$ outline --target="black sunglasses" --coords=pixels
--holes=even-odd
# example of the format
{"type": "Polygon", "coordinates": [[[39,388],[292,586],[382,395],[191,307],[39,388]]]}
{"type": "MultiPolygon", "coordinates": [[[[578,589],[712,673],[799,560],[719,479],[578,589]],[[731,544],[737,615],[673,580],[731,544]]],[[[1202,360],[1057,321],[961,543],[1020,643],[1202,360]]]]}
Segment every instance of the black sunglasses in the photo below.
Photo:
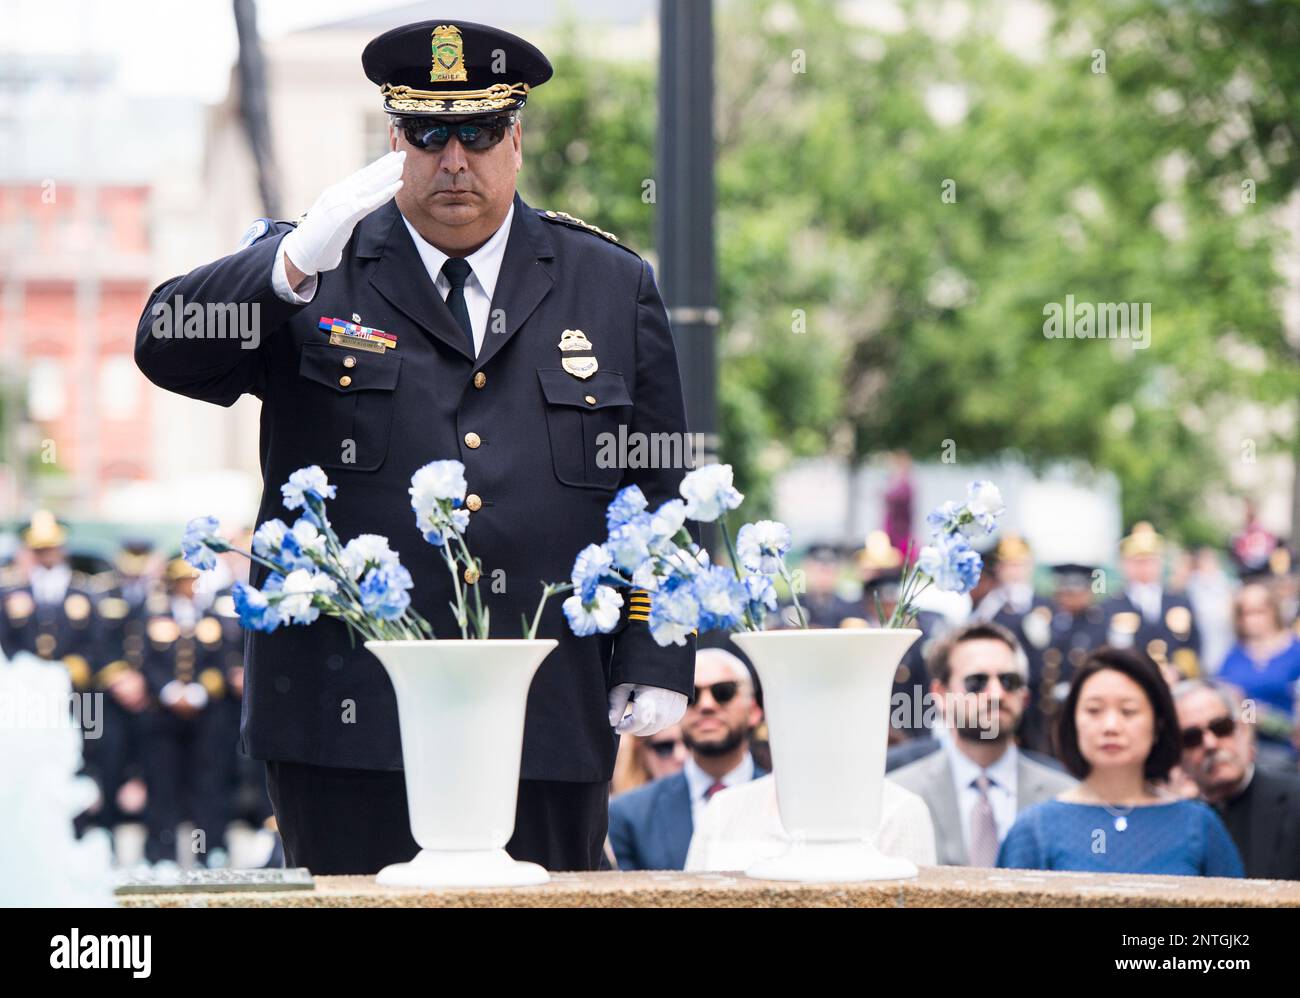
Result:
{"type": "Polygon", "coordinates": [[[403,118],[398,122],[409,144],[421,150],[439,152],[445,148],[453,133],[464,148],[471,151],[484,151],[498,144],[515,120],[509,116],[496,116],[452,124],[433,118],[403,118]]]}
{"type": "Polygon", "coordinates": [[[648,742],[648,746],[655,755],[661,759],[666,759],[670,758],[677,747],[682,744],[681,739],[670,739],[668,740],[648,742]]]}
{"type": "Polygon", "coordinates": [[[735,697],[739,689],[739,683],[735,681],[725,681],[703,686],[695,685],[693,703],[698,703],[702,693],[709,690],[713,698],[719,706],[727,704],[735,697]]]}
{"type": "MultiPolygon", "coordinates": [[[[1004,691],[1011,693],[1018,691],[1025,685],[1025,678],[1018,672],[1004,672],[996,675],[1004,691]]],[[[968,693],[977,694],[983,691],[988,685],[991,678],[990,674],[984,673],[973,673],[964,678],[965,689],[968,693]]]]}
{"type": "Polygon", "coordinates": [[[1232,734],[1235,729],[1235,721],[1230,717],[1225,716],[1211,722],[1203,728],[1197,727],[1183,728],[1181,737],[1184,749],[1193,749],[1201,747],[1204,741],[1204,733],[1207,729],[1219,739],[1225,738],[1232,734]]]}

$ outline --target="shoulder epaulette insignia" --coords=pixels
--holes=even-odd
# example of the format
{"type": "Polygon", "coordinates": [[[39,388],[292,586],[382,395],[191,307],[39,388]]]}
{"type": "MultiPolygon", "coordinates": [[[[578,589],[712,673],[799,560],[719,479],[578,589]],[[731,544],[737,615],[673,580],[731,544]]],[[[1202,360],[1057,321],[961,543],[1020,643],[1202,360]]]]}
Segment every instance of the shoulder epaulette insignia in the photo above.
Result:
{"type": "Polygon", "coordinates": [[[301,217],[297,220],[277,219],[266,217],[255,219],[244,232],[236,248],[235,252],[245,249],[260,241],[274,230],[276,224],[289,224],[295,226],[301,221],[301,217]]]}
{"type": "Polygon", "coordinates": [[[252,245],[268,233],[272,224],[272,219],[263,217],[255,220],[250,224],[241,237],[237,246],[236,251],[244,249],[252,245]]]}
{"type": "Polygon", "coordinates": [[[600,236],[616,244],[621,245],[616,235],[601,229],[581,219],[561,211],[537,209],[538,214],[549,221],[568,225],[572,227],[581,228],[600,236]]]}

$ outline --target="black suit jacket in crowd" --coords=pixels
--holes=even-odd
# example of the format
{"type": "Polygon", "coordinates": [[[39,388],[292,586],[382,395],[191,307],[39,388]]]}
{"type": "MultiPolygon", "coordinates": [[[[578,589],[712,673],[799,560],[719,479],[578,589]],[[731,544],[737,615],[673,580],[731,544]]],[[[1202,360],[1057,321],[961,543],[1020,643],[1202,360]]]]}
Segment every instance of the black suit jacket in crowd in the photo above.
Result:
{"type": "MultiPolygon", "coordinates": [[[[606,538],[605,508],[619,487],[638,483],[653,507],[677,495],[683,467],[601,467],[596,450],[602,433],[682,434],[687,430],[678,367],[668,320],[649,265],[633,252],[566,218],[535,211],[518,197],[484,342],[477,357],[432,282],[393,201],[361,220],[336,269],[321,274],[314,300],[304,305],[285,303],[272,289],[272,269],[277,246],[292,224],[279,222],[251,246],[158,286],[144,312],[137,335],[136,363],[155,384],[190,397],[227,406],[248,392],[262,400],[259,452],[264,488],[257,521],[297,516],[283,508],[279,487],[295,469],[317,463],[339,489],[328,514],[343,542],[363,532],[385,534],[414,578],[413,604],[442,637],[460,637],[449,606],[453,595],[443,559],[417,532],[407,489],[414,470],[435,459],[459,459],[482,508],[471,514],[467,543],[483,564],[482,595],[491,609],[492,637],[520,638],[522,614],[532,615],[544,581],[567,581],[578,550],[606,538]],[[260,308],[261,345],[245,350],[237,338],[164,338],[153,334],[154,304],[171,304],[179,294],[184,303],[256,303],[260,308]],[[318,324],[321,317],[352,319],[398,337],[397,347],[378,354],[332,345],[318,324]],[[585,381],[563,370],[558,344],[566,329],[584,331],[600,367],[585,381]]],[[[350,643],[343,623],[321,617],[315,624],[250,635],[242,722],[242,745],[255,758],[382,770],[402,767],[397,714],[390,680],[374,656],[350,643]],[[345,702],[356,706],[345,724],[345,702]]],[[[529,693],[521,778],[566,781],[609,780],[617,743],[607,718],[607,690],[629,681],[691,694],[694,646],[659,648],[642,621],[623,620],[616,634],[576,638],[563,619],[560,599],[551,599],[537,634],[560,642],[541,666],[529,693]]],[[[264,581],[265,569],[254,569],[253,584],[264,581]]]]}
{"type": "Polygon", "coordinates": [[[1247,878],[1300,880],[1300,774],[1256,768],[1252,780],[1243,793],[1226,803],[1220,810],[1226,825],[1240,853],[1247,878]]]}

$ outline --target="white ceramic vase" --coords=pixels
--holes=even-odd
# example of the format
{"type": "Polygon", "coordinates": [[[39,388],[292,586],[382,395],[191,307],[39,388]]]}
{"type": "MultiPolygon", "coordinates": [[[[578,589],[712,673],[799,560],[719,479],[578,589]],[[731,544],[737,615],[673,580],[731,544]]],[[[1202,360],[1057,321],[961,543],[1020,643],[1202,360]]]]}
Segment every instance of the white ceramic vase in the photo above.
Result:
{"type": "Polygon", "coordinates": [[[512,859],[504,849],[514,830],[527,694],[535,671],[557,643],[554,639],[484,640],[421,640],[365,642],[387,670],[396,691],[411,829],[421,850],[411,861],[387,866],[377,876],[378,884],[413,887],[512,886],[543,884],[550,879],[544,867],[512,859]]]}
{"type": "Polygon", "coordinates": [[[745,871],[747,876],[772,880],[845,882],[900,879],[917,876],[917,866],[906,859],[886,856],[875,846],[880,824],[892,685],[901,657],[922,633],[916,629],[787,630],[735,633],[731,639],[749,656],[761,680],[781,820],[792,842],[782,855],[759,861],[745,871]]]}

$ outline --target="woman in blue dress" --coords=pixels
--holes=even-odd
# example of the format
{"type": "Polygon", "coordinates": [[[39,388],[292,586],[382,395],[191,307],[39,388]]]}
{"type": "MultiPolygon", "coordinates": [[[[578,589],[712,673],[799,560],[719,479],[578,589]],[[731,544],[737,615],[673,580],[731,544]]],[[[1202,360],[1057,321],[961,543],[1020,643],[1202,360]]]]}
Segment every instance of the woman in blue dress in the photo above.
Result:
{"type": "Polygon", "coordinates": [[[1059,715],[1056,732],[1059,758],[1081,782],[1053,799],[1034,805],[1020,814],[1002,844],[998,858],[999,867],[1078,871],[1244,877],[1242,862],[1225,826],[1208,804],[1175,796],[1162,786],[1181,757],[1180,729],[1171,695],[1154,662],[1130,650],[1103,648],[1094,651],[1076,674],[1059,715]]]}
{"type": "Polygon", "coordinates": [[[1237,687],[1254,705],[1261,764],[1294,768],[1295,752],[1292,735],[1296,720],[1295,704],[1300,676],[1300,641],[1283,620],[1283,612],[1277,598],[1269,588],[1259,583],[1251,583],[1242,587],[1234,601],[1234,623],[1237,641],[1223,662],[1216,678],[1237,687]]]}

